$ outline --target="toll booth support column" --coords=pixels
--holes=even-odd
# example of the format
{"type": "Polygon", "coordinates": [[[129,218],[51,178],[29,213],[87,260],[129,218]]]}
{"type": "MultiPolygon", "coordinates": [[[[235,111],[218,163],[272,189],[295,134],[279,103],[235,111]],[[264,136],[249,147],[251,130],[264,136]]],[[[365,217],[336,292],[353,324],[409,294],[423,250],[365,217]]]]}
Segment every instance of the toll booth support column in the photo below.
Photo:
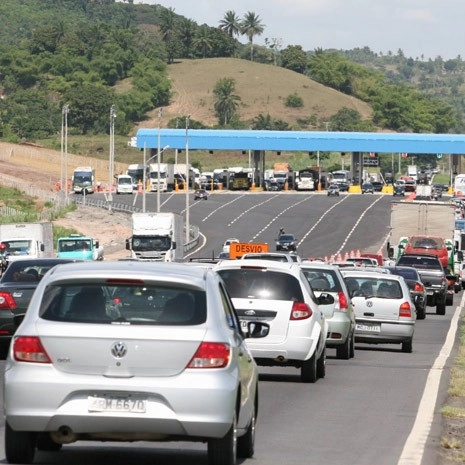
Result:
{"type": "Polygon", "coordinates": [[[253,166],[254,170],[253,175],[253,183],[257,186],[263,187],[263,181],[264,169],[261,168],[264,167],[264,151],[254,150],[253,153],[253,166]]]}
{"type": "Polygon", "coordinates": [[[350,169],[352,181],[353,184],[361,185],[363,180],[363,163],[362,154],[359,152],[351,152],[351,158],[350,169]]]}

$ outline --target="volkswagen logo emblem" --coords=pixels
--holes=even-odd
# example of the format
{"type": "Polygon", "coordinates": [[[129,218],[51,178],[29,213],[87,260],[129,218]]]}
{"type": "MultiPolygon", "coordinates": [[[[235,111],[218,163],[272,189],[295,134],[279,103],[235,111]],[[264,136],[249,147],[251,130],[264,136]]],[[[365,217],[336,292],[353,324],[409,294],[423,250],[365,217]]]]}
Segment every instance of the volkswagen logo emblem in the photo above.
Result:
{"type": "Polygon", "coordinates": [[[120,358],[124,357],[127,353],[127,348],[126,344],[120,341],[121,342],[116,342],[112,345],[111,350],[112,355],[116,358],[120,358]]]}
{"type": "Polygon", "coordinates": [[[371,308],[373,306],[373,302],[371,301],[367,301],[366,304],[367,307],[371,308]]]}

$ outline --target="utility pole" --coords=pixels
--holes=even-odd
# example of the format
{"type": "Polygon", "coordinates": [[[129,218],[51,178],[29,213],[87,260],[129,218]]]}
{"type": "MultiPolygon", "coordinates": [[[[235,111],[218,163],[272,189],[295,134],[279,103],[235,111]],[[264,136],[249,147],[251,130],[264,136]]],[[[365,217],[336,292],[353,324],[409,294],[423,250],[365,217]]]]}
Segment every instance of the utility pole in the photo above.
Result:
{"type": "Polygon", "coordinates": [[[157,189],[157,211],[159,214],[160,210],[160,175],[161,169],[160,165],[161,147],[161,137],[160,133],[161,129],[161,121],[163,110],[161,107],[158,111],[158,134],[157,155],[158,153],[157,160],[158,164],[157,169],[157,182],[158,180],[157,189]]]}
{"type": "Polygon", "coordinates": [[[190,176],[189,163],[189,154],[188,133],[189,127],[190,115],[186,115],[186,140],[185,144],[186,156],[186,210],[186,244],[190,239],[190,227],[189,223],[190,221],[189,214],[189,180],[190,176]]]}
{"type": "Polygon", "coordinates": [[[116,109],[115,105],[112,105],[110,111],[110,139],[109,162],[109,194],[108,198],[109,202],[109,210],[110,212],[112,207],[111,204],[113,198],[112,195],[112,189],[114,174],[114,130],[116,114],[116,109]]]}

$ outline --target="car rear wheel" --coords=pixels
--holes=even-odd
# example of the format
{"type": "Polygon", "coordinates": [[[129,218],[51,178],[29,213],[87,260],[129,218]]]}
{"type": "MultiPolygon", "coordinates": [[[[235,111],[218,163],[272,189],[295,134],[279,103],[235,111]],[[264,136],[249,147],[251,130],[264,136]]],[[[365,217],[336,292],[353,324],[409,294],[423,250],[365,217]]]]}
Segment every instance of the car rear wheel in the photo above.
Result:
{"type": "Polygon", "coordinates": [[[326,374],[326,348],[324,347],[320,356],[317,361],[317,378],[324,378],[326,374]]]}
{"type": "MultiPolygon", "coordinates": [[[[256,419],[257,405],[255,405],[253,411],[252,417],[246,432],[244,436],[239,437],[237,440],[237,453],[238,457],[245,458],[251,458],[254,454],[255,433],[256,419]]],[[[257,392],[256,396],[259,394],[257,392]]],[[[256,401],[257,403],[257,396],[256,401]]]]}
{"type": "Polygon", "coordinates": [[[453,294],[447,294],[446,301],[446,306],[452,306],[453,304],[453,294]]]}
{"type": "Polygon", "coordinates": [[[233,418],[233,422],[230,429],[223,438],[213,438],[208,440],[208,461],[209,465],[236,465],[237,459],[237,434],[236,417],[234,414],[233,418]]]}
{"type": "Polygon", "coordinates": [[[316,349],[313,355],[309,359],[302,362],[301,371],[301,378],[302,382],[309,383],[315,383],[317,379],[317,370],[316,349]]]}
{"type": "Polygon", "coordinates": [[[345,343],[336,347],[336,355],[337,359],[349,360],[350,356],[350,352],[351,346],[350,348],[351,342],[351,335],[349,334],[346,339],[345,343]]]}
{"type": "Polygon", "coordinates": [[[425,307],[424,307],[417,309],[417,318],[418,320],[422,320],[426,318],[426,314],[425,307]]]}
{"type": "Polygon", "coordinates": [[[5,452],[6,458],[9,463],[20,464],[31,464],[34,460],[36,444],[36,436],[33,432],[14,431],[6,422],[5,429],[5,452]]]}
{"type": "Polygon", "coordinates": [[[350,339],[350,358],[354,358],[355,356],[355,333],[352,333],[350,339]]]}
{"type": "Polygon", "coordinates": [[[412,353],[413,348],[412,347],[412,339],[410,339],[410,340],[402,342],[402,346],[401,348],[402,352],[407,353],[412,353]]]}
{"type": "Polygon", "coordinates": [[[445,303],[438,303],[436,306],[436,314],[439,315],[445,315],[446,311],[446,307],[445,303]]]}

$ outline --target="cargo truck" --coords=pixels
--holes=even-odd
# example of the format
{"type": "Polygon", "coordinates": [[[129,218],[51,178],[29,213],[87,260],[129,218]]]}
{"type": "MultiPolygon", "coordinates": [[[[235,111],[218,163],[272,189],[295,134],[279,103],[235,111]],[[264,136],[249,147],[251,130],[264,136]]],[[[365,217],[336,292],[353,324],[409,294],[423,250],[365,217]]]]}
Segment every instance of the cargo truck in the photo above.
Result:
{"type": "Polygon", "coordinates": [[[28,258],[32,258],[53,257],[54,252],[53,241],[53,231],[51,222],[41,222],[37,223],[0,224],[0,243],[4,246],[6,261],[9,263],[21,257],[28,258]]]}
{"type": "Polygon", "coordinates": [[[132,213],[132,236],[126,240],[126,249],[131,251],[131,258],[146,261],[158,261],[169,262],[182,261],[184,254],[184,225],[182,215],[171,212],[162,212],[156,213],[149,212],[145,213],[132,213]]]}
{"type": "Polygon", "coordinates": [[[95,183],[95,171],[92,167],[86,166],[81,166],[83,167],[78,167],[74,170],[72,180],[72,189],[74,193],[88,194],[94,193],[95,183]]]}

